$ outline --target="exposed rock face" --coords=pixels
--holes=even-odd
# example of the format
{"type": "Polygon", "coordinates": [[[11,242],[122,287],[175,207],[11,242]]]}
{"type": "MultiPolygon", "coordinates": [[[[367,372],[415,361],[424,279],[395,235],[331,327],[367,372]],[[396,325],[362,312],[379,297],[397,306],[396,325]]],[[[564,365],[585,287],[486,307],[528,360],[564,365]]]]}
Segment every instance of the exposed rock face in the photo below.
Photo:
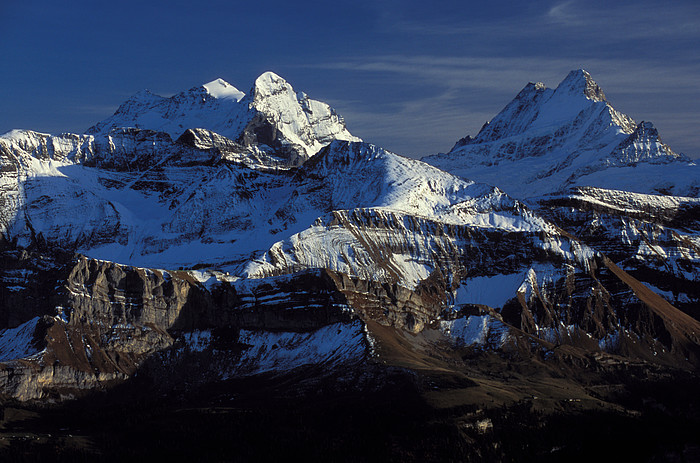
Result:
{"type": "Polygon", "coordinates": [[[667,145],[661,143],[658,132],[651,122],[646,122],[642,121],[629,136],[627,139],[622,142],[618,148],[620,153],[618,161],[622,164],[632,164],[646,161],[660,163],[672,163],[683,157],[675,154],[667,145]]]}
{"type": "MultiPolygon", "coordinates": [[[[0,138],[0,392],[18,399],[66,398],[145,375],[164,392],[172,384],[204,384],[263,373],[278,374],[302,367],[318,369],[319,378],[331,371],[351,382],[394,363],[398,367],[460,372],[472,351],[486,350],[509,358],[574,359],[577,369],[598,365],[596,358],[616,358],[687,368],[699,366],[700,323],[671,304],[677,303],[691,315],[699,298],[696,199],[638,195],[588,188],[520,201],[489,185],[474,182],[354,139],[334,110],[297,92],[277,75],[265,73],[247,96],[220,80],[166,99],[145,92],[124,103],[113,117],[90,129],[91,134],[54,136],[19,131],[0,138]],[[665,278],[652,289],[674,294],[665,300],[639,281],[655,284],[658,274],[665,278]]],[[[651,124],[638,124],[612,109],[587,72],[572,72],[555,91],[532,83],[474,138],[461,139],[450,154],[429,161],[466,159],[479,169],[497,169],[507,179],[520,182],[507,168],[526,173],[525,189],[543,186],[555,191],[616,168],[686,168],[693,164],[663,146],[651,124]]],[[[669,187],[675,192],[691,183],[669,187]]]]}
{"type": "MultiPolygon", "coordinates": [[[[455,321],[451,294],[458,289],[461,279],[483,275],[483,267],[491,273],[508,273],[531,266],[518,290],[505,297],[501,307],[487,307],[487,317],[501,324],[501,347],[509,339],[518,346],[527,334],[546,343],[567,344],[658,361],[697,363],[700,326],[603,258],[586,259],[582,268],[574,260],[563,265],[546,252],[523,249],[520,257],[510,261],[502,258],[517,242],[524,243],[523,235],[513,237],[514,241],[455,227],[440,234],[463,245],[435,258],[443,264],[412,290],[404,287],[387,272],[387,281],[367,280],[328,270],[299,272],[253,280],[222,281],[207,288],[186,271],[169,272],[130,267],[81,257],[63,263],[60,256],[47,263],[43,279],[60,289],[25,317],[44,316],[34,329],[34,341],[38,353],[23,360],[6,362],[0,379],[5,393],[23,400],[46,397],[70,397],[81,390],[100,389],[130,378],[144,365],[182,364],[184,357],[211,350],[212,360],[202,365],[202,381],[261,371],[267,358],[297,349],[317,343],[314,336],[324,336],[328,329],[357,334],[350,337],[355,346],[345,358],[342,351],[333,350],[321,357],[336,367],[347,362],[356,363],[371,344],[372,331],[361,327],[364,321],[417,333],[443,319],[455,321]],[[279,351],[265,339],[278,331],[301,333],[279,351]],[[542,262],[528,260],[531,253],[550,263],[550,270],[538,275],[542,262]],[[491,259],[475,254],[491,243],[491,259]],[[254,361],[247,357],[252,348],[257,353],[254,361]]],[[[381,226],[386,233],[396,218],[362,232],[365,245],[387,255],[399,251],[373,237],[381,226]]],[[[18,266],[32,254],[9,250],[4,254],[18,266]]],[[[475,316],[463,301],[456,306],[467,324],[475,316]]],[[[29,274],[17,295],[37,287],[29,274]]],[[[10,271],[5,272],[2,288],[6,292],[10,271]]]]}
{"type": "Polygon", "coordinates": [[[542,214],[592,247],[604,253],[619,266],[658,292],[671,303],[699,320],[700,289],[697,282],[700,277],[700,249],[698,215],[700,202],[693,198],[633,194],[628,192],[590,188],[580,188],[568,194],[540,197],[537,206],[542,214]]]}
{"type": "Polygon", "coordinates": [[[698,280],[700,269],[697,215],[698,167],[686,157],[675,153],[660,140],[658,132],[650,122],[637,123],[611,107],[600,89],[585,71],[573,71],[554,91],[541,84],[530,84],[473,138],[469,137],[459,141],[450,153],[428,157],[425,161],[451,172],[476,180],[496,184],[523,201],[541,216],[612,260],[619,267],[647,285],[672,304],[699,320],[698,280]]]}
{"type": "Polygon", "coordinates": [[[635,358],[658,359],[673,363],[673,356],[689,359],[692,364],[699,361],[700,323],[678,310],[618,267],[606,257],[595,262],[596,269],[587,275],[570,271],[565,278],[539,279],[534,271],[528,275],[528,280],[518,293],[517,301],[509,301],[501,311],[503,320],[528,333],[555,344],[568,344],[582,346],[592,350],[597,347],[603,350],[635,358]]]}
{"type": "MultiPolygon", "coordinates": [[[[73,262],[64,256],[57,256],[44,270],[44,284],[37,288],[31,275],[14,287],[18,305],[30,298],[32,293],[42,295],[46,303],[31,307],[35,312],[26,315],[43,317],[35,327],[34,342],[40,351],[28,359],[7,362],[1,370],[3,392],[23,400],[55,395],[59,397],[83,389],[98,389],[130,377],[144,358],[170,346],[174,340],[165,330],[175,322],[180,311],[187,301],[190,284],[178,279],[164,280],[162,274],[79,258],[73,262]]],[[[12,251],[5,251],[6,260],[17,260],[12,251]]],[[[33,261],[38,255],[34,253],[26,258],[33,261]]],[[[6,307],[10,313],[16,312],[15,307],[6,307]]]]}
{"type": "MultiPolygon", "coordinates": [[[[422,331],[424,327],[438,318],[445,305],[445,300],[435,296],[422,287],[415,292],[396,284],[383,283],[351,277],[345,274],[333,272],[329,274],[339,290],[347,300],[348,305],[365,320],[371,320],[383,325],[407,330],[414,333],[422,331]]],[[[439,288],[442,290],[441,294],[445,294],[444,288],[439,288]]]]}
{"type": "Polygon", "coordinates": [[[166,329],[173,327],[186,303],[197,298],[189,293],[197,288],[192,282],[157,271],[126,267],[108,262],[102,262],[80,258],[66,280],[67,300],[66,316],[84,323],[90,322],[109,326],[121,324],[128,325],[132,324],[143,325],[151,324],[166,329]]]}
{"type": "MultiPolygon", "coordinates": [[[[0,387],[4,393],[22,400],[51,397],[60,398],[77,394],[80,390],[100,389],[129,378],[147,361],[158,354],[158,363],[180,362],[177,356],[209,348],[210,343],[218,344],[213,362],[202,367],[210,376],[218,373],[209,368],[217,362],[226,362],[228,370],[235,371],[236,364],[250,363],[245,351],[260,348],[247,343],[251,333],[298,332],[309,346],[313,346],[313,335],[334,326],[358,327],[356,318],[376,318],[387,325],[418,330],[417,325],[439,313],[440,305],[435,303],[430,311],[426,310],[421,297],[406,288],[365,281],[328,271],[315,271],[251,281],[223,282],[208,290],[186,272],[169,272],[131,267],[80,257],[64,265],[54,259],[52,267],[45,269],[60,286],[57,292],[35,288],[31,276],[24,279],[22,289],[16,289],[20,296],[30,292],[53,295],[50,301],[23,317],[39,317],[40,321],[32,325],[33,336],[29,338],[37,353],[22,360],[5,361],[0,374],[0,387]],[[385,307],[383,317],[373,317],[377,307],[385,307]],[[197,339],[201,332],[207,333],[203,342],[197,339]]],[[[353,352],[364,352],[366,342],[361,335],[352,339],[358,344],[353,352]]],[[[346,360],[341,352],[328,360],[341,365],[346,360]]],[[[5,271],[2,282],[4,291],[11,271],[5,271]]],[[[22,264],[21,257],[8,250],[9,257],[22,264]]],[[[7,312],[20,316],[14,307],[6,305],[7,312]]],[[[262,352],[256,362],[263,362],[267,354],[262,352]]],[[[298,348],[287,344],[280,350],[298,348]]]]}
{"type": "Polygon", "coordinates": [[[35,317],[55,314],[55,307],[60,304],[61,296],[61,289],[57,287],[56,276],[57,270],[62,273],[63,259],[25,250],[13,249],[0,238],[0,279],[0,323],[3,328],[16,327],[35,317]]]}

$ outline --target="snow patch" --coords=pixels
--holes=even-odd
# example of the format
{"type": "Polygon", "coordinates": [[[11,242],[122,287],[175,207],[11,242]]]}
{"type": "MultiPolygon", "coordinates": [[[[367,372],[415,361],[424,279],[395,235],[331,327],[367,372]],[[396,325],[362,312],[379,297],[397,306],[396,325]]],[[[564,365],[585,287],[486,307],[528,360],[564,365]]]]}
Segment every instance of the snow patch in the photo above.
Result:
{"type": "Polygon", "coordinates": [[[206,288],[210,291],[218,284],[219,280],[216,275],[213,271],[203,270],[189,270],[188,273],[196,280],[206,288]]]}
{"type": "Polygon", "coordinates": [[[509,274],[475,277],[464,281],[455,293],[455,307],[464,304],[482,304],[494,308],[502,308],[507,301],[515,297],[526,276],[524,273],[509,274]]]}
{"type": "Polygon", "coordinates": [[[188,349],[193,352],[202,352],[207,349],[210,345],[212,340],[212,334],[210,330],[196,330],[198,331],[187,332],[183,334],[184,341],[188,349]]]}
{"type": "Polygon", "coordinates": [[[241,355],[240,361],[232,374],[239,373],[255,374],[272,371],[287,371],[308,364],[332,364],[359,360],[366,354],[366,346],[363,323],[358,321],[349,324],[337,323],[322,328],[316,331],[307,333],[287,332],[270,332],[241,330],[238,341],[249,346],[241,355]]]}
{"type": "Polygon", "coordinates": [[[440,328],[443,333],[450,337],[457,346],[472,346],[476,345],[483,346],[488,344],[498,348],[503,346],[509,338],[509,328],[504,324],[490,315],[471,315],[464,318],[440,322],[440,328]]]}
{"type": "Polygon", "coordinates": [[[245,94],[227,82],[220,78],[203,85],[209,94],[218,99],[229,99],[238,102],[245,96],[245,94]]]}
{"type": "Polygon", "coordinates": [[[35,317],[30,320],[14,328],[0,330],[0,362],[7,362],[13,360],[30,357],[37,354],[41,351],[33,345],[35,330],[41,317],[35,317]]]}

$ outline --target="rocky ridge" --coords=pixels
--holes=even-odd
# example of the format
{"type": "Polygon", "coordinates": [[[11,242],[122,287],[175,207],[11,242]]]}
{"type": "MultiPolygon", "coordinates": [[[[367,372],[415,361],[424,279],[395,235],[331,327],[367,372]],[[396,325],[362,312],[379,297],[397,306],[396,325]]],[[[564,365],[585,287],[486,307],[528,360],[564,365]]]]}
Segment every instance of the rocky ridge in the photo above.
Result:
{"type": "Polygon", "coordinates": [[[549,171],[532,171],[532,188],[548,183],[555,195],[515,199],[498,188],[463,178],[456,162],[455,174],[354,139],[328,105],[310,100],[273,73],[263,74],[247,96],[220,80],[165,99],[144,91],[126,102],[115,115],[90,129],[88,134],[54,136],[19,130],[0,137],[1,326],[0,335],[0,390],[15,399],[65,399],[145,376],[160,388],[184,381],[189,387],[267,373],[280,374],[311,365],[324,366],[319,377],[369,374],[390,366],[462,374],[471,355],[487,351],[510,358],[597,369],[632,362],[693,370],[700,361],[700,325],[691,309],[698,295],[694,287],[698,259],[692,198],[655,196],[646,208],[647,197],[587,187],[566,193],[554,178],[587,178],[616,169],[655,169],[694,165],[661,144],[652,126],[631,121],[608,104],[603,93],[585,71],[575,71],[554,91],[531,84],[474,139],[464,139],[448,155],[427,159],[440,167],[440,159],[481,160],[480,168],[499,169],[535,159],[547,163],[549,171]],[[652,271],[677,278],[656,291],[674,287],[674,299],[665,299],[644,284],[652,271]]]}
{"type": "Polygon", "coordinates": [[[220,78],[211,82],[167,98],[156,95],[146,90],[135,95],[120,106],[113,116],[88,129],[86,133],[106,135],[124,127],[131,127],[154,130],[167,133],[174,139],[178,138],[188,129],[206,129],[246,146],[256,147],[282,159],[288,164],[297,165],[312,156],[333,139],[353,141],[361,140],[348,132],[342,118],[327,104],[311,99],[304,92],[297,92],[281,77],[271,72],[266,72],[257,79],[247,96],[220,78]]]}
{"type": "Polygon", "coordinates": [[[600,88],[585,70],[573,71],[553,90],[541,83],[529,84],[473,138],[468,136],[458,141],[450,152],[426,157],[422,160],[442,169],[461,176],[498,186],[511,195],[523,199],[544,194],[562,192],[569,188],[586,186],[617,189],[648,194],[673,194],[679,196],[696,196],[698,189],[698,166],[688,158],[674,152],[660,140],[658,132],[649,121],[638,122],[613,108],[600,88]]]}
{"type": "Polygon", "coordinates": [[[468,137],[458,142],[450,153],[430,156],[424,160],[445,170],[474,180],[497,184],[521,199],[540,215],[611,259],[619,266],[663,296],[668,301],[698,319],[698,276],[700,269],[698,250],[698,229],[694,216],[700,171],[694,162],[661,142],[657,131],[650,122],[635,123],[631,118],[615,110],[607,101],[603,92],[585,70],[571,72],[554,91],[541,84],[529,84],[474,138],[468,137]]]}

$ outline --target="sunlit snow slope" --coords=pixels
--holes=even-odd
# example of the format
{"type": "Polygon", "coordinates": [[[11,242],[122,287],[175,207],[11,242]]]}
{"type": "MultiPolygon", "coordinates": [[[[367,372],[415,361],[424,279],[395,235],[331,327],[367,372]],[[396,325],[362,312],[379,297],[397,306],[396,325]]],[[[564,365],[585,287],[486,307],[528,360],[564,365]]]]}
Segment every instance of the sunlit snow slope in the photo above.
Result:
{"type": "Polygon", "coordinates": [[[113,116],[88,129],[87,134],[107,134],[116,129],[131,127],[166,132],[175,140],[188,129],[201,128],[207,129],[244,145],[257,145],[262,149],[275,152],[295,163],[312,156],[333,139],[360,141],[346,130],[343,119],[327,104],[311,99],[303,92],[295,92],[291,85],[279,76],[271,72],[266,72],[259,77],[247,95],[221,79],[191,89],[167,98],[154,94],[147,90],[138,93],[121,105],[113,116]]]}
{"type": "Polygon", "coordinates": [[[687,157],[675,153],[661,141],[657,131],[650,122],[637,123],[611,106],[600,88],[585,70],[573,71],[553,90],[540,83],[529,83],[504,109],[482,128],[476,137],[467,136],[458,142],[449,153],[428,156],[423,160],[444,170],[477,181],[497,185],[509,194],[521,199],[564,190],[578,186],[587,186],[625,190],[641,193],[659,193],[686,196],[697,196],[700,186],[700,168],[687,157]]]}

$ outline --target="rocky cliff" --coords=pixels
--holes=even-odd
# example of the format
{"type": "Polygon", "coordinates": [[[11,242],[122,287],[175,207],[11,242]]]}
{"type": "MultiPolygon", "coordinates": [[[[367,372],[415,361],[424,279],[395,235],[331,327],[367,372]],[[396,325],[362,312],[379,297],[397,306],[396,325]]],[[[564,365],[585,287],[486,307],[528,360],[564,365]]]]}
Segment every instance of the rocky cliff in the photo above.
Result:
{"type": "MultiPolygon", "coordinates": [[[[14,399],[63,399],[134,382],[138,377],[160,393],[221,384],[251,377],[295,377],[296,371],[314,371],[302,381],[369,384],[398,370],[465,378],[474,358],[490,359],[502,367],[514,359],[547,372],[565,368],[579,387],[593,370],[603,375],[636,365],[694,371],[700,362],[699,341],[695,199],[641,194],[591,187],[588,178],[606,178],[615,169],[695,169],[694,164],[662,144],[651,124],[637,124],[612,108],[587,72],[571,72],[555,91],[531,84],[474,138],[464,138],[449,154],[428,159],[433,165],[403,157],[350,136],[339,116],[325,104],[312,100],[272,73],[263,73],[247,96],[220,80],[165,99],[144,91],[123,104],[115,115],[81,135],[14,131],[0,137],[0,296],[0,391],[14,399]],[[462,177],[475,172],[497,172],[506,190],[462,177]],[[531,193],[513,197],[514,185],[531,193]]],[[[667,192],[687,191],[694,181],[668,186],[667,192]]],[[[535,385],[509,391],[519,397],[535,385]]],[[[480,383],[490,393],[497,393],[492,383],[480,383]]]]}

